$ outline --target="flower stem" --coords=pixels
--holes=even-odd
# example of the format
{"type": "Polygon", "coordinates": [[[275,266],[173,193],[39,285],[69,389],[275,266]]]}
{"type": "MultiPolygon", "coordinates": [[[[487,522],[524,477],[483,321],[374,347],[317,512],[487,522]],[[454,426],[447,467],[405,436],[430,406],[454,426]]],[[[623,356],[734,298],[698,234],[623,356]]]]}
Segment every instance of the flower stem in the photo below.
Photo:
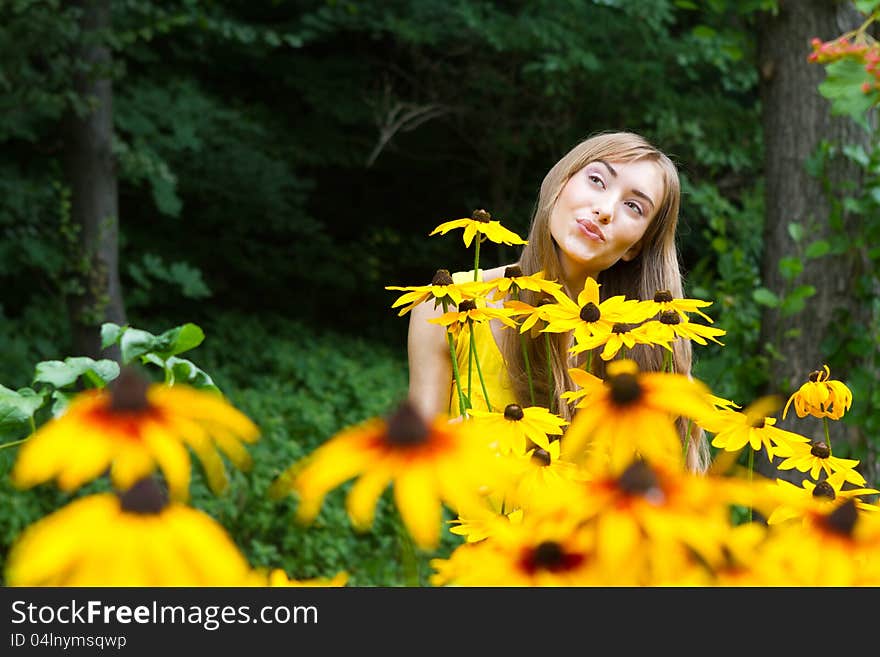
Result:
{"type": "MultiPolygon", "coordinates": [[[[751,485],[753,478],[754,462],[754,458],[755,450],[750,448],[749,450],[748,465],[748,477],[749,485],[751,485]]],[[[753,510],[751,506],[749,506],[748,511],[748,522],[752,522],[753,516],[753,510]]]]}
{"type": "MultiPolygon", "coordinates": [[[[460,377],[458,367],[458,361],[455,349],[454,339],[451,332],[447,330],[447,340],[449,347],[454,380],[459,400],[459,415],[464,415],[468,407],[465,403],[465,398],[461,389],[460,377]]],[[[444,298],[442,301],[444,313],[448,311],[448,300],[444,298]]],[[[451,409],[451,399],[450,397],[450,411],[451,409]]]]}
{"type": "Polygon", "coordinates": [[[828,417],[823,417],[823,425],[825,437],[825,442],[830,452],[831,449],[831,445],[829,429],[828,421],[828,417]]]}
{"type": "Polygon", "coordinates": [[[664,371],[668,373],[672,373],[674,371],[673,366],[673,353],[670,351],[666,351],[664,355],[664,371]]]}
{"type": "Polygon", "coordinates": [[[474,271],[474,282],[478,281],[479,263],[480,244],[482,236],[478,233],[475,237],[475,248],[474,271]]]}
{"type": "Polygon", "coordinates": [[[397,529],[399,547],[404,578],[404,585],[408,587],[420,587],[419,568],[415,546],[412,538],[406,528],[398,511],[395,524],[397,529]]]}
{"type": "Polygon", "coordinates": [[[553,380],[551,362],[551,346],[549,333],[544,332],[545,340],[545,350],[547,362],[547,376],[548,398],[548,408],[551,413],[555,413],[554,392],[552,384],[553,380]]]}
{"type": "Polygon", "coordinates": [[[476,366],[478,376],[482,389],[487,408],[491,413],[492,409],[487,390],[482,373],[479,361],[479,358],[476,352],[474,333],[474,325],[473,320],[468,319],[468,324],[470,335],[470,347],[471,355],[476,366]]]}
{"type": "Polygon", "coordinates": [[[15,446],[24,443],[29,437],[28,435],[28,437],[18,440],[6,443],[0,444],[0,449],[3,449],[15,446]]]}
{"type": "Polygon", "coordinates": [[[530,397],[531,403],[534,407],[536,405],[535,396],[532,378],[532,373],[526,345],[526,339],[524,334],[520,333],[519,335],[523,357],[525,367],[527,375],[530,397]]]}

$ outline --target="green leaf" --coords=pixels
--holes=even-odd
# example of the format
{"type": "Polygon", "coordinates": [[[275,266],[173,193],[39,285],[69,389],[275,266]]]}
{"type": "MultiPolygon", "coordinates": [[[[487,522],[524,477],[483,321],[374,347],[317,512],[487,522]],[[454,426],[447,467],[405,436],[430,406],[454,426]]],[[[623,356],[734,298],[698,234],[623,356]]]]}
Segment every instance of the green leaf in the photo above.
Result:
{"type": "Polygon", "coordinates": [[[717,34],[716,30],[708,26],[704,25],[699,25],[693,28],[692,33],[696,38],[710,40],[715,38],[717,34]]]}
{"type": "Polygon", "coordinates": [[[818,240],[811,243],[807,248],[805,254],[809,258],[817,258],[825,255],[830,252],[831,247],[829,242],[825,240],[818,240]]]}
{"type": "Polygon", "coordinates": [[[119,375],[119,366],[115,361],[104,359],[97,361],[88,357],[69,357],[62,361],[55,360],[39,362],[36,366],[36,370],[33,383],[47,383],[58,389],[65,388],[74,384],[81,377],[85,377],[91,387],[103,387],[119,375]]]}
{"type": "Polygon", "coordinates": [[[826,79],[818,85],[818,89],[822,95],[831,101],[831,114],[836,115],[848,115],[866,130],[870,130],[867,120],[867,113],[874,102],[873,95],[864,93],[861,88],[863,83],[868,82],[870,77],[861,63],[850,59],[842,59],[826,65],[826,79]]]}
{"type": "Polygon", "coordinates": [[[184,383],[200,389],[207,389],[219,392],[219,388],[214,383],[210,376],[190,361],[173,356],[166,361],[166,366],[171,368],[174,382],[184,383]]]}
{"type": "Polygon", "coordinates": [[[779,299],[777,295],[770,290],[764,287],[761,287],[753,291],[752,296],[753,300],[757,303],[769,307],[779,307],[779,299]]]}
{"type": "Polygon", "coordinates": [[[788,256],[780,259],[778,266],[781,273],[785,279],[791,281],[802,273],[804,266],[802,261],[797,256],[788,256]]]}
{"type": "Polygon", "coordinates": [[[806,300],[815,294],[816,288],[811,285],[802,285],[791,292],[784,300],[781,306],[781,311],[784,316],[789,316],[800,312],[805,308],[806,300]]]}
{"type": "Polygon", "coordinates": [[[122,363],[127,364],[136,358],[154,349],[156,344],[157,338],[149,332],[140,329],[128,328],[124,333],[120,341],[122,363]]]}
{"type": "Polygon", "coordinates": [[[0,385],[0,439],[5,440],[17,437],[22,428],[29,424],[34,415],[45,403],[45,393],[37,392],[30,388],[21,388],[17,392],[0,385]]]}
{"type": "Polygon", "coordinates": [[[152,349],[158,356],[164,360],[194,348],[201,344],[205,336],[203,330],[195,324],[188,323],[167,331],[158,336],[152,349]]]}
{"type": "Polygon", "coordinates": [[[870,15],[874,11],[880,8],[880,0],[854,0],[854,4],[859,11],[866,15],[870,15]]]}
{"type": "Polygon", "coordinates": [[[110,346],[117,343],[124,332],[125,332],[126,328],[109,322],[101,325],[101,348],[105,349],[110,346]]]}
{"type": "Polygon", "coordinates": [[[787,229],[790,236],[795,242],[799,242],[803,236],[803,228],[802,224],[795,222],[788,222],[787,229]]]}

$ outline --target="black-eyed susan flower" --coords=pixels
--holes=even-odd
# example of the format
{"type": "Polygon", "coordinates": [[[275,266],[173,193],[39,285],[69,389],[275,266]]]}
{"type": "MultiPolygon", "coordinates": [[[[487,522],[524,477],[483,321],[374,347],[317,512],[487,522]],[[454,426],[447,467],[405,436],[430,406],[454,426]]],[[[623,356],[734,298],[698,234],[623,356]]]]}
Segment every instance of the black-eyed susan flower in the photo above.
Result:
{"type": "Polygon", "coordinates": [[[510,523],[482,541],[464,544],[455,549],[448,559],[435,559],[430,562],[435,572],[431,578],[433,585],[534,587],[539,586],[582,586],[594,584],[598,566],[592,556],[592,538],[578,522],[576,515],[558,509],[551,515],[524,515],[519,523],[510,523]]]}
{"type": "Polygon", "coordinates": [[[677,417],[695,418],[706,413],[708,388],[701,382],[685,375],[656,372],[641,372],[634,361],[625,359],[609,362],[607,370],[608,379],[599,383],[589,379],[582,379],[587,386],[576,408],[576,412],[562,439],[562,454],[568,459],[578,462],[585,458],[598,464],[607,459],[617,472],[630,463],[635,455],[639,454],[650,460],[683,464],[682,445],[674,423],[677,417]]]}
{"type": "Polygon", "coordinates": [[[254,443],[260,432],[255,424],[217,393],[198,390],[182,385],[151,384],[132,368],[126,367],[107,388],[84,391],[74,399],[63,414],[40,427],[21,447],[11,474],[13,483],[20,488],[28,488],[55,479],[59,488],[69,492],[98,477],[108,469],[112,483],[117,489],[126,490],[158,468],[165,477],[172,499],[187,500],[191,466],[188,448],[196,454],[202,464],[212,491],[218,494],[228,486],[228,477],[221,453],[240,469],[250,468],[252,459],[242,443],[254,443]]]}
{"type": "Polygon", "coordinates": [[[829,587],[880,586],[880,561],[877,556],[880,545],[880,514],[860,511],[853,497],[827,505],[819,505],[805,512],[803,522],[781,523],[772,526],[767,540],[755,557],[763,573],[767,585],[829,587]]]}
{"type": "Polygon", "coordinates": [[[510,465],[514,481],[505,489],[503,497],[506,503],[530,513],[563,505],[573,495],[577,483],[588,479],[590,475],[586,470],[574,463],[560,458],[560,442],[557,440],[550,443],[547,449],[535,446],[528,450],[525,455],[515,457],[510,465]]]}
{"type": "Polygon", "coordinates": [[[702,345],[708,344],[707,340],[723,345],[717,338],[726,334],[725,330],[692,322],[674,310],[668,310],[660,313],[658,319],[647,322],[643,325],[645,331],[656,336],[657,342],[671,342],[679,338],[687,339],[702,345]]]}
{"type": "Polygon", "coordinates": [[[429,235],[432,236],[438,233],[442,235],[456,228],[464,228],[463,239],[465,247],[469,247],[475,236],[479,236],[478,243],[484,237],[495,243],[501,243],[511,245],[527,244],[527,240],[524,240],[515,233],[502,226],[500,222],[492,219],[490,213],[481,209],[473,212],[471,217],[445,222],[437,226],[429,235]]]}
{"type": "Polygon", "coordinates": [[[682,469],[635,458],[621,472],[608,471],[584,482],[580,487],[578,496],[568,500],[568,505],[578,510],[583,522],[594,522],[596,530],[596,559],[609,581],[627,585],[705,584],[708,573],[702,569],[702,564],[719,563],[722,541],[727,532],[730,505],[741,498],[739,483],[728,479],[695,475],[682,469]]]}
{"type": "Polygon", "coordinates": [[[561,293],[562,287],[558,282],[547,280],[543,271],[530,275],[523,275],[521,268],[517,264],[505,268],[504,276],[493,281],[496,290],[492,298],[496,301],[509,295],[518,298],[519,292],[525,290],[551,295],[561,293]]]}
{"type": "Polygon", "coordinates": [[[816,482],[806,479],[802,481],[800,486],[782,479],[776,479],[776,484],[779,488],[780,502],[772,511],[767,519],[767,524],[772,525],[792,520],[799,520],[804,521],[805,515],[812,510],[821,510],[823,506],[835,505],[842,500],[853,499],[857,509],[867,511],[877,511],[878,507],[859,499],[859,497],[880,493],[877,489],[869,488],[850,488],[845,490],[842,486],[844,481],[839,475],[816,482]]]}
{"type": "Polygon", "coordinates": [[[564,332],[573,331],[575,343],[583,343],[593,336],[610,334],[615,323],[640,323],[650,316],[650,312],[636,299],[626,299],[622,294],[600,301],[599,292],[600,285],[591,277],[587,277],[583,289],[579,292],[576,302],[565,295],[556,295],[556,302],[542,307],[542,312],[549,322],[543,330],[547,332],[564,332]]]}
{"type": "Polygon", "coordinates": [[[575,338],[576,343],[570,350],[571,354],[576,354],[603,346],[600,356],[605,361],[615,358],[622,349],[631,349],[637,344],[643,344],[660,346],[672,351],[670,344],[670,336],[664,332],[652,331],[650,324],[637,324],[617,322],[612,324],[610,332],[606,334],[598,333],[588,337],[575,338]]]}
{"type": "Polygon", "coordinates": [[[796,469],[801,472],[808,472],[813,480],[818,480],[820,473],[824,472],[827,477],[834,476],[859,487],[866,484],[866,480],[855,468],[860,462],[855,459],[847,459],[834,456],[830,447],[822,441],[789,444],[790,451],[777,467],[781,470],[796,469]]]}
{"type": "Polygon", "coordinates": [[[798,417],[802,418],[808,415],[820,418],[840,419],[851,406],[852,402],[852,393],[846,385],[839,381],[830,379],[830,370],[827,365],[823,365],[823,371],[813,371],[809,376],[809,380],[790,396],[783,411],[783,420],[792,401],[798,417]]]}
{"type": "Polygon", "coordinates": [[[436,308],[440,303],[446,302],[456,306],[466,299],[474,299],[484,294],[492,288],[491,284],[475,281],[468,281],[456,283],[447,269],[438,269],[429,285],[415,286],[385,286],[386,290],[404,291],[392,305],[392,309],[403,306],[397,316],[402,316],[421,303],[434,299],[436,308]]]}
{"type": "Polygon", "coordinates": [[[449,521],[451,533],[462,536],[468,544],[481,541],[494,535],[503,530],[504,526],[509,523],[517,523],[522,521],[523,513],[522,509],[516,509],[502,513],[492,508],[488,505],[466,510],[461,510],[456,518],[449,521]]]}
{"type": "Polygon", "coordinates": [[[471,322],[487,322],[493,319],[497,319],[511,328],[516,328],[516,323],[512,318],[512,311],[505,308],[497,308],[478,305],[474,300],[465,300],[460,303],[455,311],[446,312],[439,317],[431,318],[427,322],[438,324],[446,327],[448,332],[456,334],[471,322]]]}
{"type": "Polygon", "coordinates": [[[778,396],[770,396],[760,398],[751,404],[743,411],[738,411],[731,408],[718,408],[698,419],[698,423],[706,430],[715,434],[711,442],[712,446],[731,452],[737,452],[747,445],[756,452],[764,448],[768,459],[778,455],[787,455],[791,453],[791,443],[807,443],[809,439],[799,434],[775,427],[776,419],[766,414],[778,409],[779,403],[778,396]]]}
{"type": "Polygon", "coordinates": [[[546,450],[550,450],[550,440],[563,434],[563,427],[569,423],[542,406],[533,406],[524,408],[517,404],[509,404],[500,412],[481,411],[471,409],[469,413],[476,429],[491,437],[492,442],[502,454],[514,453],[523,456],[534,444],[546,450]]]}
{"type": "Polygon", "coordinates": [[[245,586],[251,575],[251,569],[245,558],[222,526],[204,512],[176,502],[169,503],[158,483],[147,477],[122,494],[106,493],[82,497],[28,526],[12,546],[5,568],[6,581],[11,586],[245,586]]]}
{"type": "Polygon", "coordinates": [[[699,315],[712,324],[713,320],[699,309],[703,307],[711,306],[713,302],[697,299],[675,298],[669,290],[658,290],[652,299],[645,302],[646,307],[651,311],[650,316],[671,311],[676,313],[684,321],[688,321],[688,314],[695,313],[699,315]]]}
{"type": "Polygon", "coordinates": [[[467,508],[479,502],[482,490],[504,475],[503,464],[489,446],[489,440],[474,429],[470,421],[451,423],[446,416],[439,415],[430,422],[424,420],[408,400],[401,403],[388,419],[374,418],[340,431],[304,459],[293,464],[273,485],[271,492],[275,496],[291,490],[298,496],[297,518],[304,523],[310,523],[318,513],[328,492],[352,478],[357,478],[346,498],[346,510],[356,530],[367,530],[372,524],[376,505],[381,494],[393,483],[394,501],[405,527],[418,546],[430,549],[436,547],[440,534],[443,502],[455,510],[460,506],[467,508]]]}

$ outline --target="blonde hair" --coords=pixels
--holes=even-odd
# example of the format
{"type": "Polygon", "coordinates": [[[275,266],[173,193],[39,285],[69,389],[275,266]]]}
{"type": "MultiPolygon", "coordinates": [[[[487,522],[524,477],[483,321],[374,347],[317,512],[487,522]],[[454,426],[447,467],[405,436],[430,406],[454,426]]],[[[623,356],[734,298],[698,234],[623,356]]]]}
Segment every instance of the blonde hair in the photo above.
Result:
{"type": "MultiPolygon", "coordinates": [[[[643,237],[641,252],[630,261],[620,260],[598,275],[601,299],[620,294],[632,299],[653,299],[656,292],[667,289],[675,299],[683,296],[681,274],[675,236],[680,204],[680,184],[677,168],[669,158],[639,135],[628,132],[610,132],[595,135],[577,144],[551,168],[544,178],[531,222],[527,245],[523,249],[519,262],[524,275],[529,275],[544,270],[546,278],[565,284],[556,244],[550,233],[550,216],[561,191],[570,178],[589,163],[597,160],[624,163],[646,160],[655,163],[660,169],[663,181],[663,194],[656,211],[643,237]]],[[[553,411],[570,421],[575,408],[563,400],[561,394],[575,387],[568,373],[571,335],[566,333],[550,334],[550,365],[554,390],[548,390],[547,358],[544,335],[533,336],[526,344],[536,398],[554,400],[553,411]]],[[[528,381],[519,339],[510,331],[506,335],[502,348],[515,395],[521,404],[528,405],[530,399],[528,381]]],[[[626,355],[638,363],[642,371],[660,371],[663,367],[663,350],[645,345],[638,345],[626,355]]],[[[695,429],[696,443],[687,442],[689,467],[704,472],[711,456],[704,433],[695,429]]],[[[674,372],[690,374],[692,361],[691,346],[689,340],[677,340],[673,347],[674,372]]],[[[590,362],[593,373],[604,378],[606,363],[596,353],[590,362]]],[[[542,301],[536,294],[523,291],[522,299],[535,306],[542,301]]],[[[677,424],[684,443],[688,438],[688,424],[680,417],[677,424]]],[[[574,299],[580,291],[563,288],[574,299]]]]}

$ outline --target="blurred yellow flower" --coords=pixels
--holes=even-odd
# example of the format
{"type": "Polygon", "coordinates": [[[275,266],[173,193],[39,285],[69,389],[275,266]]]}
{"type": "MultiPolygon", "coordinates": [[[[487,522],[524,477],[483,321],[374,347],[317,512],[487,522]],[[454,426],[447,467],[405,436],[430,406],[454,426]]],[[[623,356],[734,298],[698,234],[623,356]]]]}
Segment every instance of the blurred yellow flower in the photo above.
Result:
{"type": "Polygon", "coordinates": [[[168,503],[159,485],[151,478],[145,478],[122,494],[106,493],[82,497],[28,526],[12,546],[6,564],[5,577],[9,586],[177,586],[245,586],[251,575],[250,566],[223,527],[202,511],[174,502],[168,503]]]}
{"type": "Polygon", "coordinates": [[[470,421],[451,423],[443,414],[426,423],[409,401],[405,399],[388,419],[375,418],[340,431],[304,459],[295,463],[273,483],[270,493],[276,496],[292,490],[299,499],[297,513],[300,521],[309,523],[316,517],[328,492],[352,478],[358,478],[346,497],[347,512],[354,526],[361,531],[372,525],[376,505],[380,495],[393,483],[394,500],[405,527],[419,547],[434,549],[439,541],[443,502],[455,509],[463,505],[466,509],[479,501],[483,489],[505,473],[496,453],[490,448],[488,439],[474,429],[470,421]]]}
{"type": "Polygon", "coordinates": [[[254,443],[260,432],[255,424],[218,394],[178,385],[151,384],[132,368],[126,367],[107,388],[85,391],[74,399],[63,414],[40,427],[21,447],[11,474],[13,483],[20,488],[31,487],[56,478],[59,489],[70,492],[103,474],[109,467],[111,480],[116,489],[126,490],[159,467],[166,480],[172,499],[182,501],[188,499],[191,465],[187,446],[198,456],[204,468],[211,491],[221,493],[229,483],[221,452],[237,467],[247,470],[253,461],[242,443],[254,443]]]}
{"type": "Polygon", "coordinates": [[[802,418],[808,415],[820,418],[840,419],[851,406],[852,400],[852,393],[846,385],[839,381],[830,379],[830,370],[827,365],[823,365],[824,371],[813,371],[809,376],[809,381],[803,384],[788,400],[783,411],[783,420],[791,403],[794,402],[794,407],[798,417],[802,418]]]}

